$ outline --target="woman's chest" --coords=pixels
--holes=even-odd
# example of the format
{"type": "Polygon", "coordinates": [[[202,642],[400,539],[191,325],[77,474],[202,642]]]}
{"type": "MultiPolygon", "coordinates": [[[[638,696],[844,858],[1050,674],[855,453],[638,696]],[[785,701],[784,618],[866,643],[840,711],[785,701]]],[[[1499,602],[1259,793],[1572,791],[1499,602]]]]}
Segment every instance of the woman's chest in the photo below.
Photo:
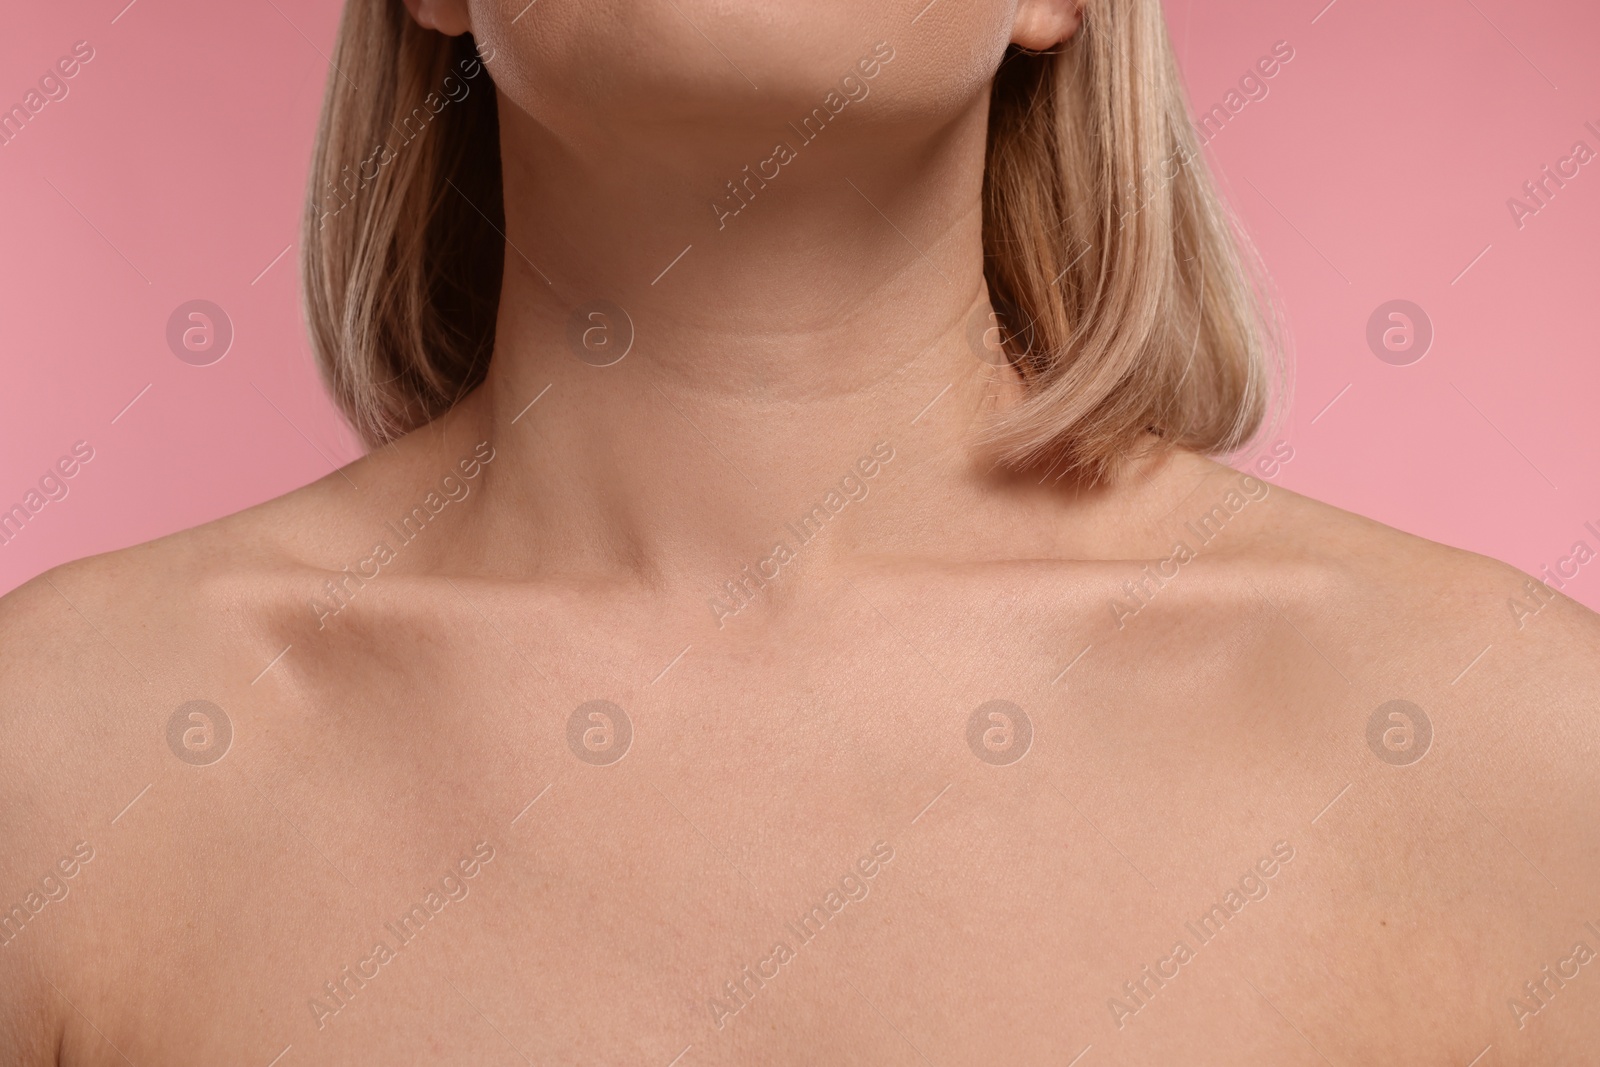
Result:
{"type": "MultiPolygon", "coordinates": [[[[1400,778],[1318,693],[1282,682],[1289,668],[1172,653],[1132,672],[1139,648],[1046,659],[1029,637],[1005,645],[933,644],[936,630],[907,619],[734,654],[673,647],[633,678],[612,662],[458,640],[334,682],[307,674],[255,705],[233,702],[228,753],[211,764],[174,760],[103,850],[105,875],[84,915],[95,948],[74,988],[97,1027],[136,1062],[674,1062],[1058,1062],[1083,1053],[1115,1062],[1297,1062],[1317,1053],[1359,1062],[1378,1041],[1426,1055],[1497,1035],[1521,954],[1553,928],[1541,909],[1504,910],[1522,883],[1465,803],[1439,803],[1443,783],[1400,778]]],[[[73,1023],[75,1063],[106,1057],[95,1031],[73,1023]]]]}

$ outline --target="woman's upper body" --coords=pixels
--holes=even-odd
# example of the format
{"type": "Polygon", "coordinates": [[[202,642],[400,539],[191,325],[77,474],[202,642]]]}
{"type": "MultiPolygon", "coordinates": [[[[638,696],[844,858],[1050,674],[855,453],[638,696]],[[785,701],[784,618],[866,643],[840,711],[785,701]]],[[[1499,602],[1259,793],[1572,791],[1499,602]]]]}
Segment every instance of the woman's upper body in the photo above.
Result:
{"type": "Polygon", "coordinates": [[[1038,368],[998,352],[988,322],[982,197],[989,80],[1008,40],[1041,50],[1072,37],[1078,13],[1066,2],[723,6],[418,1],[418,19],[494,45],[507,246],[491,363],[476,388],[423,425],[300,491],[197,529],[50,571],[0,603],[1,1055],[25,1064],[506,1062],[1316,1063],[1568,1061],[1600,1037],[1600,853],[1594,838],[1600,618],[1505,565],[1413,538],[1278,487],[1298,442],[1269,436],[1240,473],[1162,435],[1128,434],[1106,477],[998,462],[983,430],[1039,395],[1038,368]],[[746,198],[707,210],[706,178],[775,156],[760,140],[836,59],[878,56],[875,81],[746,198]]]}
{"type": "MultiPolygon", "coordinates": [[[[1108,1063],[1467,1062],[1492,1042],[1497,1063],[1561,1063],[1594,1037],[1594,968],[1571,961],[1578,942],[1594,948],[1596,699],[1600,622],[1506,566],[1412,538],[1190,456],[1177,456],[1106,503],[1051,500],[1031,486],[925,513],[907,487],[944,462],[905,424],[840,454],[833,475],[787,488],[749,457],[741,468],[787,504],[695,578],[632,572],[623,552],[598,566],[593,504],[571,505],[557,470],[527,532],[496,524],[497,501],[547,428],[531,413],[503,432],[456,417],[285,498],[191,532],[57,569],[8,597],[3,608],[6,909],[42,892],[42,910],[5,928],[3,1009],[8,1063],[175,1064],[300,1062],[672,1062],[836,1062],[1065,1062],[1088,1045],[1108,1063]],[[793,532],[858,463],[875,474],[808,542],[793,532]],[[1542,1007],[1522,986],[1565,968],[1542,1007]],[[1410,719],[1373,718],[1394,699],[1422,709],[1410,719]]],[[[717,540],[716,518],[686,494],[682,520],[717,540]]]]}

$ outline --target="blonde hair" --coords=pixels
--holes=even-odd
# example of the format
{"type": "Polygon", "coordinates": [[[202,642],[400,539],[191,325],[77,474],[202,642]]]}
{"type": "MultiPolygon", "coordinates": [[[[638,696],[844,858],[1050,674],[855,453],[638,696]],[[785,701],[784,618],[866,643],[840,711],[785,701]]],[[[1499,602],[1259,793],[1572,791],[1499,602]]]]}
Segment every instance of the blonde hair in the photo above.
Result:
{"type": "MultiPolygon", "coordinates": [[[[1088,0],[1078,32],[1061,49],[1044,54],[1010,48],[993,83],[984,192],[985,273],[1008,358],[1026,383],[1024,401],[994,416],[983,432],[1000,462],[1019,468],[1041,465],[1096,481],[1149,441],[1215,455],[1240,449],[1261,426],[1271,391],[1269,357],[1277,354],[1277,322],[1253,254],[1239,235],[1202,162],[1158,0],[1088,0]]],[[[415,25],[397,0],[346,0],[316,147],[302,253],[306,311],[315,352],[335,398],[363,441],[375,446],[415,429],[447,410],[483,380],[491,356],[505,243],[495,94],[490,84],[467,84],[482,72],[470,35],[451,39],[415,25]],[[457,98],[448,81],[468,86],[457,98]]]]}

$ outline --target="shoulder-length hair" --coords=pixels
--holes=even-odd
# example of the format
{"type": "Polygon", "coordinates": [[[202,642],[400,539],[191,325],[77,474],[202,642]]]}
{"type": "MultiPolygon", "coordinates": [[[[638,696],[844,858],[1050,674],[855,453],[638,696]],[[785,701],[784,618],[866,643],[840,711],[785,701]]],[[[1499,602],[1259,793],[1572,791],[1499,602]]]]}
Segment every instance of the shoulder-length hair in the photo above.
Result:
{"type": "MultiPolygon", "coordinates": [[[[992,85],[984,194],[985,273],[1007,357],[1025,382],[1023,401],[990,417],[983,434],[999,461],[1016,469],[1039,466],[1097,481],[1150,442],[1218,455],[1240,450],[1262,425],[1272,388],[1279,327],[1255,258],[1213,186],[1198,147],[1158,0],[1089,0],[1078,33],[1049,54],[1009,48],[992,85]]],[[[363,441],[375,447],[428,423],[483,381],[492,353],[505,245],[496,97],[468,34],[452,39],[418,26],[396,0],[347,0],[322,113],[301,246],[305,304],[314,350],[333,395],[363,441]]]]}

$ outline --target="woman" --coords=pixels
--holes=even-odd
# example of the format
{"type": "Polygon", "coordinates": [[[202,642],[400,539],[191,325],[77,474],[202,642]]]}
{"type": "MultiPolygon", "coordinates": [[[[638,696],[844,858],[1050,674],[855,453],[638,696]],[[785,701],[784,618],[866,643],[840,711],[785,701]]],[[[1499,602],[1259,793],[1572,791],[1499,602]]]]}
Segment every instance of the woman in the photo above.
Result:
{"type": "Polygon", "coordinates": [[[1406,536],[1272,486],[1294,443],[1270,433],[1272,329],[1198,157],[1155,0],[888,0],[813,4],[535,0],[349,0],[330,79],[303,248],[309,320],[332,389],[372,452],[318,483],[207,527],[55,570],[5,600],[4,838],[18,876],[7,884],[0,1059],[19,1064],[764,1063],[1575,1063],[1600,1035],[1600,860],[1592,830],[1600,626],[1593,614],[1506,566],[1406,536]]]}

